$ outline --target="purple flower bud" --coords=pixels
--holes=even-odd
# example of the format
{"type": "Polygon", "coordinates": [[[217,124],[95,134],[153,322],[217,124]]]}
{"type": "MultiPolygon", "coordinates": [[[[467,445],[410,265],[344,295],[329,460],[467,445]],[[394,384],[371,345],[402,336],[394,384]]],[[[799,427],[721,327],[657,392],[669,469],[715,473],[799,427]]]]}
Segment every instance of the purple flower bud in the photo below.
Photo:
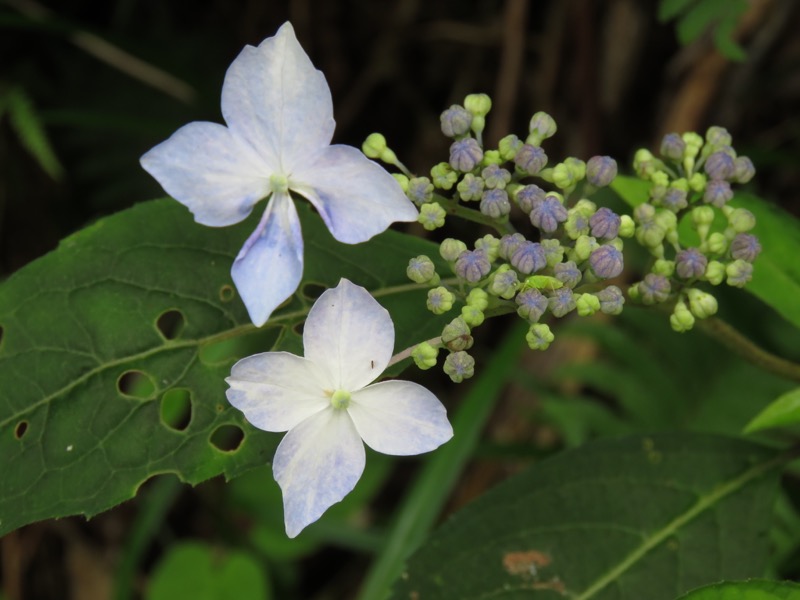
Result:
{"type": "Polygon", "coordinates": [[[614,239],[618,234],[621,221],[621,217],[606,207],[601,207],[591,216],[589,222],[591,229],[591,235],[597,238],[614,239]]]}
{"type": "Polygon", "coordinates": [[[675,269],[678,276],[684,279],[689,279],[702,277],[705,272],[708,261],[707,257],[694,247],[678,252],[675,259],[675,269]]]}
{"type": "Polygon", "coordinates": [[[539,243],[534,243],[529,241],[525,241],[516,248],[511,256],[510,261],[511,265],[523,274],[529,274],[543,269],[546,265],[546,257],[544,251],[539,243]]]}
{"type": "Polygon", "coordinates": [[[600,301],[600,311],[606,314],[615,315],[621,314],[625,300],[624,294],[619,287],[611,285],[601,290],[595,294],[600,301]]]}
{"type": "Polygon", "coordinates": [[[484,181],[485,187],[490,189],[495,188],[504,189],[506,184],[510,181],[511,175],[509,171],[496,164],[491,164],[482,170],[481,175],[484,181]]]}
{"type": "Polygon", "coordinates": [[[721,208],[726,205],[729,200],[734,196],[728,181],[722,180],[712,180],[707,183],[703,199],[705,203],[721,208]]]}
{"type": "Polygon", "coordinates": [[[472,138],[463,138],[452,143],[450,147],[450,154],[449,163],[456,171],[467,172],[473,170],[483,158],[483,152],[480,146],[476,140],[472,138]]]}
{"type": "Polygon", "coordinates": [[[509,214],[511,208],[507,193],[502,189],[491,189],[483,192],[480,204],[480,210],[483,214],[496,219],[509,214]]]}
{"type": "Polygon", "coordinates": [[[755,168],[751,160],[745,156],[735,158],[734,165],[733,181],[737,183],[742,184],[749,182],[755,174],[755,168]]]}
{"type": "Polygon", "coordinates": [[[687,191],[675,187],[671,187],[666,190],[665,194],[659,203],[665,208],[676,213],[688,206],[687,195],[687,191]]]}
{"type": "Polygon", "coordinates": [[[536,205],[543,201],[546,195],[545,191],[537,185],[530,184],[525,186],[518,191],[516,195],[516,200],[521,209],[526,213],[530,213],[536,205]]]}
{"type": "Polygon", "coordinates": [[[586,165],[586,178],[589,183],[597,187],[604,187],[610,184],[616,176],[618,171],[616,161],[612,158],[608,156],[595,156],[590,158],[586,165]]]}
{"type": "Polygon", "coordinates": [[[444,134],[449,137],[454,137],[463,135],[469,131],[473,117],[465,108],[459,105],[452,105],[449,109],[445,110],[440,116],[441,129],[444,134]]]}
{"type": "Polygon", "coordinates": [[[498,250],[498,255],[503,259],[508,260],[516,249],[523,243],[526,241],[524,236],[519,233],[513,233],[515,234],[505,235],[500,239],[498,250]]]}
{"type": "Polygon", "coordinates": [[[718,151],[711,154],[706,160],[704,167],[706,174],[713,180],[724,180],[730,178],[734,172],[734,159],[725,152],[718,151]]]}
{"type": "Polygon", "coordinates": [[[433,197],[434,186],[427,177],[416,177],[409,180],[406,193],[407,197],[417,206],[430,202],[433,197]]]}
{"type": "Polygon", "coordinates": [[[458,383],[473,376],[475,363],[474,358],[464,351],[458,351],[450,353],[446,358],[443,367],[443,371],[450,377],[453,382],[458,383]]]}
{"type": "Polygon", "coordinates": [[[744,233],[739,233],[734,237],[730,247],[732,259],[743,260],[747,262],[753,262],[760,252],[762,248],[756,236],[744,233]]]}
{"type": "Polygon", "coordinates": [[[607,244],[599,247],[594,250],[589,257],[589,265],[596,276],[602,279],[608,279],[618,276],[622,271],[624,266],[622,253],[613,246],[607,244]]]}
{"type": "Polygon", "coordinates": [[[471,283],[475,283],[487,275],[491,269],[491,265],[484,251],[479,249],[472,251],[465,251],[460,254],[456,260],[455,265],[455,271],[456,275],[471,283]]]}
{"type": "Polygon", "coordinates": [[[556,264],[553,269],[554,276],[566,286],[570,288],[575,288],[582,279],[582,273],[574,261],[568,261],[568,262],[556,264]]]}
{"type": "Polygon", "coordinates": [[[674,160],[681,160],[686,147],[684,140],[676,133],[670,133],[665,135],[661,142],[660,153],[662,157],[674,160]]]}
{"type": "Polygon", "coordinates": [[[514,162],[518,168],[528,175],[536,175],[544,168],[547,163],[548,159],[547,155],[541,147],[535,146],[528,144],[524,144],[517,152],[514,158],[514,162]]]}
{"type": "Polygon", "coordinates": [[[642,281],[638,283],[637,288],[641,299],[644,304],[649,305],[665,302],[669,297],[671,290],[671,285],[669,279],[665,276],[652,273],[648,273],[642,281]]]}
{"type": "Polygon", "coordinates": [[[568,216],[567,210],[558,198],[551,195],[547,195],[544,200],[537,205],[531,210],[530,217],[531,223],[545,233],[551,233],[557,230],[559,224],[567,220],[568,216]]]}
{"type": "Polygon", "coordinates": [[[576,304],[572,290],[566,287],[562,287],[554,291],[548,300],[548,306],[552,315],[559,318],[564,316],[571,311],[575,309],[576,304]]]}
{"type": "Polygon", "coordinates": [[[533,323],[537,322],[542,315],[547,310],[548,304],[548,300],[538,289],[529,289],[517,294],[516,299],[518,306],[517,313],[523,318],[533,323]]]}

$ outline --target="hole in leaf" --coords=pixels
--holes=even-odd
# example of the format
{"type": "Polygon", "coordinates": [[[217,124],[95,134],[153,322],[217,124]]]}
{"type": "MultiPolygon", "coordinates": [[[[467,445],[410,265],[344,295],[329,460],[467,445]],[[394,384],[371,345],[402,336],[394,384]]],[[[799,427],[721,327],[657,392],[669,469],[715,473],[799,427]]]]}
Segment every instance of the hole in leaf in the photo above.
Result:
{"type": "Polygon", "coordinates": [[[235,296],[235,291],[232,285],[226,284],[221,287],[219,291],[219,295],[220,301],[225,302],[230,302],[235,296]]]}
{"type": "Polygon", "coordinates": [[[181,311],[175,309],[171,309],[162,313],[156,320],[156,327],[161,335],[167,340],[177,339],[182,332],[185,325],[185,318],[181,311]]]}
{"type": "Polygon", "coordinates": [[[148,375],[141,371],[135,370],[129,370],[120,375],[117,381],[117,389],[121,394],[142,400],[151,398],[155,394],[156,388],[154,381],[148,375]]]}
{"type": "Polygon", "coordinates": [[[212,433],[209,439],[210,443],[219,450],[225,452],[236,452],[244,439],[244,432],[239,426],[227,424],[219,427],[212,433]]]}
{"type": "Polygon", "coordinates": [[[316,300],[321,294],[328,289],[324,286],[312,283],[306,283],[302,288],[302,295],[307,299],[312,300],[316,300]]]}
{"type": "Polygon", "coordinates": [[[3,339],[4,335],[4,328],[1,324],[0,327],[0,346],[2,346],[3,339]]]}
{"type": "Polygon", "coordinates": [[[18,423],[15,428],[14,434],[17,439],[21,439],[25,435],[28,430],[28,422],[23,420],[18,423]]]}
{"type": "Polygon", "coordinates": [[[164,425],[169,428],[178,431],[184,431],[189,426],[192,416],[191,392],[187,389],[179,388],[169,390],[162,396],[160,408],[160,416],[164,425]]]}

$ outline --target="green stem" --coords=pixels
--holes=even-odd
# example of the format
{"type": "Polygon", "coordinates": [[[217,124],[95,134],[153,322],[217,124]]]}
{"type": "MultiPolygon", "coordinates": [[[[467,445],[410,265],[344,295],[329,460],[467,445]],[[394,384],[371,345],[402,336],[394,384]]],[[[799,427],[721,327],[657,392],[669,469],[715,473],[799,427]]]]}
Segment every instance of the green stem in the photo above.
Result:
{"type": "Polygon", "coordinates": [[[433,198],[450,214],[462,218],[466,220],[490,227],[501,235],[512,234],[517,231],[506,217],[501,221],[485,215],[477,210],[468,208],[462,205],[456,200],[447,198],[436,193],[433,198]]]}
{"type": "Polygon", "coordinates": [[[792,380],[800,382],[800,365],[770,353],[757,345],[732,326],[721,319],[712,317],[704,320],[697,320],[696,324],[700,330],[714,338],[735,353],[749,362],[767,371],[792,380]]]}
{"type": "Polygon", "coordinates": [[[496,399],[517,366],[517,358],[525,346],[523,338],[527,328],[515,327],[503,340],[483,372],[461,402],[458,411],[452,419],[454,438],[427,460],[410,492],[403,501],[382,552],[371,567],[358,597],[364,600],[375,600],[387,597],[392,583],[400,576],[406,559],[422,542],[437,518],[467,462],[471,457],[481,432],[492,412],[496,399]]]}

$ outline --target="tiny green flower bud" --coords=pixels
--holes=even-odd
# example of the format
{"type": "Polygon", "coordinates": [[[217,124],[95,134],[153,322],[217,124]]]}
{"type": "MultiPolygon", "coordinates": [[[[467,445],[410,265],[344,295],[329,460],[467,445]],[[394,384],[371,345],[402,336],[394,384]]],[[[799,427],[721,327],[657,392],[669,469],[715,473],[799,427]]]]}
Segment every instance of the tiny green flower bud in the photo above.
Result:
{"type": "Polygon", "coordinates": [[[542,147],[529,144],[524,144],[515,155],[513,160],[516,166],[523,174],[531,176],[537,175],[547,164],[548,158],[542,147]]]}
{"type": "Polygon", "coordinates": [[[491,189],[505,189],[506,185],[511,179],[511,173],[507,170],[495,164],[493,164],[484,168],[481,173],[481,177],[483,178],[485,187],[491,189]]]}
{"type": "Polygon", "coordinates": [[[420,284],[438,281],[439,277],[436,273],[434,264],[430,258],[424,255],[420,255],[415,258],[410,259],[406,273],[409,279],[420,284]]]}
{"type": "Polygon", "coordinates": [[[670,318],[670,324],[673,330],[680,333],[691,330],[693,327],[695,322],[695,318],[683,301],[679,301],[676,305],[674,310],[670,318]]]}
{"type": "Polygon", "coordinates": [[[468,94],[464,101],[464,107],[474,116],[486,116],[491,109],[492,105],[492,101],[488,95],[482,93],[468,94]]]}
{"type": "Polygon", "coordinates": [[[655,222],[654,220],[649,220],[641,223],[636,229],[636,238],[639,243],[652,250],[662,244],[667,234],[666,230],[655,222]]]}
{"type": "Polygon", "coordinates": [[[411,353],[411,357],[419,369],[426,370],[436,365],[439,349],[427,342],[423,342],[414,347],[411,353]]]}
{"type": "Polygon", "coordinates": [[[697,156],[704,142],[702,137],[698,134],[694,132],[687,132],[682,135],[682,139],[686,145],[686,150],[684,151],[692,156],[697,156]]]}
{"type": "Polygon", "coordinates": [[[541,240],[540,245],[545,255],[547,267],[554,268],[555,266],[563,261],[565,249],[561,244],[559,240],[552,238],[554,239],[545,239],[541,240]]]}
{"type": "Polygon", "coordinates": [[[582,235],[588,235],[590,232],[590,223],[589,218],[574,208],[568,210],[568,218],[564,225],[564,230],[571,239],[576,239],[582,235]]]}
{"type": "Polygon", "coordinates": [[[444,345],[451,351],[457,351],[468,350],[473,344],[473,339],[469,328],[464,319],[460,316],[454,319],[444,327],[441,338],[444,345]]]}
{"type": "Polygon", "coordinates": [[[724,146],[730,146],[732,142],[732,136],[724,127],[716,126],[710,126],[707,131],[705,138],[709,145],[715,148],[720,148],[724,146]]]}
{"type": "Polygon", "coordinates": [[[745,233],[751,230],[755,226],[756,222],[755,216],[749,210],[742,208],[737,208],[732,211],[728,217],[729,226],[737,233],[745,233]]]}
{"type": "Polygon", "coordinates": [[[458,179],[458,175],[448,163],[441,162],[434,166],[431,170],[431,178],[434,186],[441,189],[448,190],[452,189],[458,179]]]}
{"type": "Polygon", "coordinates": [[[600,299],[593,294],[586,293],[576,295],[576,309],[579,316],[590,316],[600,311],[601,306],[600,299]]]}
{"type": "Polygon", "coordinates": [[[659,209],[656,213],[654,220],[655,223],[660,226],[668,233],[677,229],[677,217],[675,213],[664,209],[659,209]]]}
{"type": "Polygon", "coordinates": [[[540,111],[532,116],[529,125],[529,135],[527,139],[527,143],[538,146],[542,141],[551,137],[556,133],[557,129],[556,123],[550,115],[544,112],[540,111]]]}
{"type": "Polygon", "coordinates": [[[451,309],[455,300],[455,295],[444,287],[442,286],[441,286],[428,290],[426,306],[432,312],[437,315],[443,314],[451,309]]]}
{"type": "Polygon", "coordinates": [[[516,135],[510,134],[501,139],[498,145],[498,151],[503,160],[508,161],[512,161],[517,153],[523,145],[523,143],[516,135]]]}
{"type": "Polygon", "coordinates": [[[755,174],[755,168],[751,160],[747,156],[736,157],[734,164],[734,172],[732,178],[735,183],[744,184],[749,182],[755,174]]]}
{"type": "Polygon", "coordinates": [[[508,265],[503,265],[492,275],[490,284],[488,290],[491,294],[495,295],[507,300],[511,299],[515,296],[520,284],[516,271],[512,270],[508,265]]]}
{"type": "Polygon", "coordinates": [[[455,262],[460,254],[467,250],[466,244],[460,240],[451,238],[447,238],[440,243],[440,254],[443,259],[449,262],[455,262]]]}
{"type": "Polygon", "coordinates": [[[656,211],[655,207],[651,204],[647,203],[643,203],[635,207],[633,215],[635,220],[640,223],[652,220],[655,217],[656,211]]]}
{"type": "Polygon", "coordinates": [[[553,167],[552,178],[553,183],[560,189],[565,190],[572,188],[577,183],[577,179],[574,173],[566,163],[559,163],[553,167]]]}
{"type": "Polygon", "coordinates": [[[408,191],[409,178],[405,174],[399,173],[392,173],[392,177],[397,181],[404,193],[408,191]]]}
{"type": "Polygon", "coordinates": [[[605,288],[595,294],[600,302],[600,309],[604,314],[617,315],[622,312],[625,300],[624,294],[620,288],[612,285],[605,288]]]}
{"type": "Polygon", "coordinates": [[[682,138],[676,133],[671,133],[665,135],[661,142],[660,151],[661,156],[675,161],[679,161],[683,158],[683,154],[687,145],[682,138]]]}
{"type": "Polygon", "coordinates": [[[634,236],[636,229],[636,225],[634,221],[630,215],[624,214],[620,216],[620,222],[618,234],[619,237],[630,238],[634,236]]]}
{"type": "Polygon", "coordinates": [[[482,178],[476,176],[471,173],[467,173],[457,185],[457,190],[461,199],[465,201],[473,201],[480,200],[484,189],[484,182],[482,178]]]}
{"type": "Polygon", "coordinates": [[[486,291],[480,288],[473,288],[468,294],[466,300],[467,305],[483,311],[488,307],[489,301],[489,297],[486,291]]]}
{"type": "Polygon", "coordinates": [[[686,292],[689,302],[689,306],[690,310],[695,317],[699,319],[705,319],[715,314],[718,309],[718,304],[716,299],[710,294],[695,288],[689,288],[686,292]]]}
{"type": "Polygon", "coordinates": [[[451,379],[455,383],[460,383],[465,379],[471,378],[474,374],[474,369],[475,363],[474,358],[464,351],[458,351],[449,354],[445,360],[443,370],[451,379]]]}
{"type": "Polygon", "coordinates": [[[432,201],[434,191],[434,187],[430,180],[426,177],[415,177],[408,180],[406,195],[412,202],[418,206],[432,201]]]}
{"type": "Polygon", "coordinates": [[[703,278],[712,285],[719,285],[725,280],[726,274],[726,269],[724,264],[718,261],[709,261],[703,278]]]}
{"type": "Polygon", "coordinates": [[[700,225],[708,226],[712,224],[714,220],[714,210],[709,206],[696,206],[691,212],[692,219],[695,226],[702,226],[700,225]]]}
{"type": "Polygon", "coordinates": [[[724,234],[718,232],[714,232],[708,237],[707,244],[707,251],[713,254],[723,254],[727,250],[728,244],[728,240],[724,234]]]}
{"type": "Polygon", "coordinates": [[[536,323],[531,325],[527,334],[526,335],[526,340],[529,347],[533,350],[546,350],[553,341],[554,339],[554,335],[547,324],[540,323],[536,323]]]}
{"type": "Polygon", "coordinates": [[[482,162],[482,166],[497,165],[503,164],[504,160],[501,156],[498,150],[488,150],[484,152],[484,157],[482,162]]]}
{"type": "Polygon", "coordinates": [[[468,110],[461,106],[454,104],[448,109],[441,113],[440,118],[441,129],[445,136],[450,137],[456,137],[464,135],[468,132],[471,126],[473,116],[468,110]]]}
{"type": "Polygon", "coordinates": [[[423,204],[420,208],[420,212],[417,221],[422,224],[425,229],[430,231],[443,226],[445,221],[446,211],[436,202],[423,204]]]}
{"type": "Polygon", "coordinates": [[[664,192],[669,183],[669,175],[665,172],[660,170],[656,170],[650,175],[650,179],[655,187],[659,188],[660,192],[659,195],[663,195],[664,192]]]}
{"type": "Polygon", "coordinates": [[[362,152],[368,157],[372,159],[379,159],[383,153],[387,148],[387,143],[385,137],[379,133],[371,133],[362,144],[362,152]]]}
{"type": "Polygon", "coordinates": [[[618,170],[616,161],[612,158],[608,156],[595,156],[590,158],[586,165],[586,178],[589,183],[597,187],[604,187],[610,184],[617,175],[618,170]]]}
{"type": "Polygon", "coordinates": [[[753,266],[751,263],[738,259],[728,264],[726,268],[727,284],[734,287],[743,287],[752,278],[753,266]]]}
{"type": "Polygon", "coordinates": [[[484,312],[480,309],[474,306],[466,305],[461,308],[461,316],[469,327],[473,328],[481,325],[485,318],[484,312]]]}
{"type": "Polygon", "coordinates": [[[688,183],[690,189],[695,192],[703,192],[705,189],[707,183],[707,179],[705,175],[699,172],[695,173],[689,178],[688,183]]]}
{"type": "Polygon", "coordinates": [[[675,262],[671,260],[667,260],[662,258],[655,261],[651,270],[654,274],[661,275],[665,277],[670,277],[673,275],[675,268],[675,262]]]}
{"type": "Polygon", "coordinates": [[[476,139],[470,137],[466,137],[455,141],[451,144],[449,162],[450,166],[457,171],[465,173],[471,171],[478,166],[483,158],[483,151],[476,139]]]}
{"type": "Polygon", "coordinates": [[[491,234],[488,234],[475,241],[475,248],[484,251],[490,263],[493,263],[498,258],[500,246],[500,240],[491,234]]]}
{"type": "Polygon", "coordinates": [[[588,259],[596,248],[600,247],[595,238],[588,236],[581,236],[575,241],[574,254],[576,258],[576,262],[581,262],[588,259]]]}
{"type": "Polygon", "coordinates": [[[652,174],[656,171],[659,165],[656,159],[648,149],[640,149],[635,152],[633,166],[635,171],[640,178],[645,179],[649,179],[652,174]]]}

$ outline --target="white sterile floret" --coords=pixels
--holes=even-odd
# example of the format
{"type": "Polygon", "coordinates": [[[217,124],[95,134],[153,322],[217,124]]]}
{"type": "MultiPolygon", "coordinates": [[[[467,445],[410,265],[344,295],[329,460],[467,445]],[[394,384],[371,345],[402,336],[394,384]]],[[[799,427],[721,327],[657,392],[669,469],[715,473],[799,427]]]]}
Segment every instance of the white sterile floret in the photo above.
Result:
{"type": "Polygon", "coordinates": [[[352,146],[330,145],[335,126],[330,91],[323,74],[316,70],[298,42],[291,25],[287,23],[257,47],[246,46],[227,70],[222,90],[221,111],[227,126],[206,122],[192,122],[142,156],[141,165],[161,184],[165,191],[189,208],[198,223],[216,227],[229,226],[245,219],[259,200],[270,197],[261,221],[242,248],[233,265],[232,277],[254,324],[261,326],[275,309],[297,289],[303,272],[303,243],[298,216],[289,192],[293,191],[310,200],[337,241],[350,244],[364,242],[397,221],[416,221],[418,212],[391,175],[352,146]]]}
{"type": "Polygon", "coordinates": [[[374,450],[390,455],[413,455],[433,450],[451,438],[453,432],[444,407],[429,390],[413,382],[393,380],[372,383],[387,367],[394,349],[394,328],[389,313],[364,289],[343,278],[337,287],[324,292],[310,310],[303,330],[304,358],[285,352],[267,352],[242,359],[232,367],[227,398],[255,427],[272,432],[289,431],[277,449],[273,463],[273,473],[282,490],[287,536],[293,537],[351,491],[362,474],[365,463],[364,443],[374,450]]]}

